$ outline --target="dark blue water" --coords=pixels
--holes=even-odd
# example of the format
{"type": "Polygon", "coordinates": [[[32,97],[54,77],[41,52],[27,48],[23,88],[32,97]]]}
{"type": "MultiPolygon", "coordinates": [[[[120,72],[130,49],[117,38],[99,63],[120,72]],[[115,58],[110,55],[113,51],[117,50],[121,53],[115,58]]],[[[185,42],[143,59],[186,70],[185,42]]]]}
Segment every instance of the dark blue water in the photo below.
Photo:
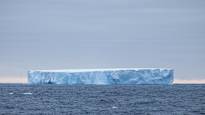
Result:
{"type": "Polygon", "coordinates": [[[61,85],[33,85],[11,84],[0,84],[0,114],[92,114],[105,115],[114,114],[118,115],[131,114],[162,114],[160,115],[169,114],[183,114],[187,115],[198,114],[205,114],[205,85],[172,85],[168,86],[160,85],[113,85],[107,86],[85,85],[75,85],[71,86],[61,85]]]}

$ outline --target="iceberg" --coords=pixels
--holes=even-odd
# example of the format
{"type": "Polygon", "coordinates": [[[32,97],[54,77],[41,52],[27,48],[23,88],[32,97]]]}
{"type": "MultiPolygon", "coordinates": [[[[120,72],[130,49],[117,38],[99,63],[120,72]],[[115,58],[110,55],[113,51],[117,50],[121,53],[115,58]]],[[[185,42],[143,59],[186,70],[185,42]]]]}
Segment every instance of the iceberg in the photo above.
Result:
{"type": "Polygon", "coordinates": [[[173,83],[174,73],[173,69],[161,68],[120,68],[118,69],[85,69],[65,70],[32,70],[28,71],[28,83],[31,84],[66,84],[70,85],[77,84],[96,84],[102,85],[123,84],[166,84],[168,85],[173,83]]]}

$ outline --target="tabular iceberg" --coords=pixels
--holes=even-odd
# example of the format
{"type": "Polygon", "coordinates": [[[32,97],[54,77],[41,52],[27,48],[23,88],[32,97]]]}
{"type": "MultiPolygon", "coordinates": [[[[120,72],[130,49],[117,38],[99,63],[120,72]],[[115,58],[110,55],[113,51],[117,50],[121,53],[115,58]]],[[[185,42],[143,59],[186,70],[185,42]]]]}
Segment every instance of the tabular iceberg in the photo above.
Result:
{"type": "Polygon", "coordinates": [[[66,70],[32,70],[28,72],[28,82],[31,84],[70,84],[68,85],[77,84],[100,84],[104,85],[115,84],[172,84],[173,82],[174,71],[172,69],[168,69],[148,68],[122,68],[120,69],[86,69],[66,70]]]}

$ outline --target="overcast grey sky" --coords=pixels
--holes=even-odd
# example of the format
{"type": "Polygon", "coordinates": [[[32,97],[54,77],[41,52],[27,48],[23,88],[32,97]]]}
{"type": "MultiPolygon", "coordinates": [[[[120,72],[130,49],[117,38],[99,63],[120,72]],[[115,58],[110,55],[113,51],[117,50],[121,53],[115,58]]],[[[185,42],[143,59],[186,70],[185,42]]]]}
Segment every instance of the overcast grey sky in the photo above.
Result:
{"type": "Polygon", "coordinates": [[[192,79],[198,80],[205,79],[205,0],[136,0],[0,0],[0,82],[17,80],[22,81],[26,79],[26,72],[30,69],[56,69],[91,68],[136,67],[167,67],[175,69],[175,79],[183,79],[187,80],[192,79]]]}

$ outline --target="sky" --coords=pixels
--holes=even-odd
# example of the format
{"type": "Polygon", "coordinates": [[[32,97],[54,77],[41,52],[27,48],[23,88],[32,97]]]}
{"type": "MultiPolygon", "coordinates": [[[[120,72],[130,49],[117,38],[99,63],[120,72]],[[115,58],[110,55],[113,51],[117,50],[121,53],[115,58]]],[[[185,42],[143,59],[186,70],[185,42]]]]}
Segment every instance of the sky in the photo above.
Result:
{"type": "Polygon", "coordinates": [[[114,0],[28,0],[0,0],[0,83],[12,82],[25,83],[27,79],[27,71],[33,69],[71,69],[94,68],[131,68],[135,67],[146,68],[173,68],[175,71],[175,82],[186,81],[205,82],[205,0],[114,0]]]}

